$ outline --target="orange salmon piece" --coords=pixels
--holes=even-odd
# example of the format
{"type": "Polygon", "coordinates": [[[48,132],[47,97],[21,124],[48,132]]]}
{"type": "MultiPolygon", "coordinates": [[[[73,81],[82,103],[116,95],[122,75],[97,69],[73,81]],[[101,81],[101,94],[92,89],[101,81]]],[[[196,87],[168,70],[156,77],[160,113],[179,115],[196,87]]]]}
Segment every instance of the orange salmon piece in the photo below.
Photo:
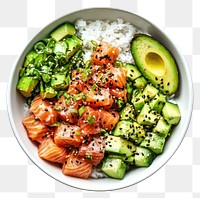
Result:
{"type": "Polygon", "coordinates": [[[86,95],[86,101],[87,105],[88,105],[95,108],[109,108],[111,107],[113,103],[113,99],[110,93],[108,88],[103,88],[99,87],[95,88],[95,89],[90,86],[89,86],[83,91],[86,95]]]}
{"type": "Polygon", "coordinates": [[[68,125],[70,124],[64,125],[66,124],[62,124],[56,128],[54,135],[54,141],[57,146],[62,147],[74,146],[76,147],[80,146],[81,143],[83,139],[80,132],[81,131],[80,127],[73,125],[68,125]]]}
{"type": "Polygon", "coordinates": [[[84,179],[87,179],[90,175],[92,171],[92,164],[86,160],[82,157],[80,156],[76,156],[72,154],[68,156],[63,165],[62,170],[63,174],[69,176],[76,177],[84,179]]]}
{"type": "Polygon", "coordinates": [[[38,148],[38,153],[39,157],[48,161],[60,163],[63,163],[65,160],[68,153],[64,147],[59,147],[56,145],[51,137],[46,137],[41,143],[38,148]]]}
{"type": "Polygon", "coordinates": [[[100,133],[100,129],[98,120],[99,118],[99,114],[98,110],[96,110],[88,106],[86,106],[84,111],[79,119],[78,124],[81,128],[81,134],[84,136],[91,134],[96,134],[100,133]]]}
{"type": "Polygon", "coordinates": [[[106,67],[114,64],[120,52],[120,50],[116,47],[106,42],[102,41],[97,47],[95,51],[93,52],[92,57],[91,63],[94,65],[100,65],[106,67]]]}
{"type": "Polygon", "coordinates": [[[30,114],[28,115],[24,118],[22,122],[26,129],[27,133],[28,136],[31,140],[36,141],[40,143],[43,139],[45,135],[51,132],[51,130],[45,125],[44,124],[44,123],[39,120],[35,118],[34,114],[30,114]]]}
{"type": "Polygon", "coordinates": [[[80,100],[74,101],[70,100],[69,103],[70,104],[66,104],[69,102],[66,102],[64,95],[62,95],[55,105],[56,109],[58,109],[58,116],[61,120],[66,121],[72,124],[73,124],[77,123],[79,115],[78,117],[78,110],[82,105],[82,101],[80,100]]]}
{"type": "Polygon", "coordinates": [[[102,109],[99,110],[100,124],[101,128],[102,128],[108,131],[111,131],[115,126],[119,120],[120,117],[118,112],[114,111],[115,110],[110,110],[106,111],[102,109]]]}
{"type": "Polygon", "coordinates": [[[57,111],[54,110],[54,106],[51,102],[47,100],[44,100],[40,97],[42,96],[36,96],[32,102],[31,105],[30,110],[33,114],[34,112],[35,117],[42,121],[45,125],[52,125],[56,122],[57,122],[58,117],[57,116],[57,111]]]}
{"type": "Polygon", "coordinates": [[[82,144],[80,148],[79,149],[78,155],[79,155],[85,158],[92,164],[96,166],[99,164],[104,157],[105,149],[105,142],[102,137],[93,137],[91,142],[88,144],[82,144]]]}

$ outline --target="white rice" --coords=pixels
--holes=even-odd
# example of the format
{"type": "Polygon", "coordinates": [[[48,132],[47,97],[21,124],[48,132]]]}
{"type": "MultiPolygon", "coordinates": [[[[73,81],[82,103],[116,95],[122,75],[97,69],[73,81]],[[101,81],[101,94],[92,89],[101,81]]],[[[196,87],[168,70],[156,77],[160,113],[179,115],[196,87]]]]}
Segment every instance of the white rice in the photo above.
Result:
{"type": "Polygon", "coordinates": [[[112,22],[108,20],[103,21],[99,20],[93,21],[86,21],[82,19],[80,19],[76,21],[75,26],[77,30],[77,34],[83,41],[83,45],[85,49],[85,61],[90,60],[91,56],[93,50],[91,49],[94,47],[90,40],[95,40],[98,44],[102,41],[108,42],[109,43],[115,46],[120,50],[120,53],[117,59],[125,63],[134,63],[133,57],[132,57],[130,49],[130,43],[133,38],[134,34],[138,32],[138,29],[134,27],[129,23],[128,22],[124,22],[123,19],[116,19],[118,20],[112,22]]]}

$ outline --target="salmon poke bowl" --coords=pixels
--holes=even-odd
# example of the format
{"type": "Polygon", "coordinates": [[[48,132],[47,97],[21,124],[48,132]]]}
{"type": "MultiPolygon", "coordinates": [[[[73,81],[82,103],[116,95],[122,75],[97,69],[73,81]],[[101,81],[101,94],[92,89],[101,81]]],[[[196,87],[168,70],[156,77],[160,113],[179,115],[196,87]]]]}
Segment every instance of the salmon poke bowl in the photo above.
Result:
{"type": "Polygon", "coordinates": [[[120,10],[105,8],[94,8],[77,11],[66,15],[54,21],[42,29],[28,44],[14,65],[9,81],[7,99],[9,119],[15,135],[20,145],[29,158],[43,171],[60,182],[80,189],[104,191],[118,189],[133,185],[149,177],[162,167],[171,157],[179,147],[187,131],[192,111],[193,96],[192,83],[189,70],[183,55],[166,34],[151,22],[135,14],[120,10]]]}

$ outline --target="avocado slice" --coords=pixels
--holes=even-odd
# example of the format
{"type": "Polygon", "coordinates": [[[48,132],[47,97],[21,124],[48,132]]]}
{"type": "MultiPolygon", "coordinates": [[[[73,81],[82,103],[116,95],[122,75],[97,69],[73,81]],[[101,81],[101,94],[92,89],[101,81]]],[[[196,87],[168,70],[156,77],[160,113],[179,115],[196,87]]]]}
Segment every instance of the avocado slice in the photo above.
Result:
{"type": "Polygon", "coordinates": [[[164,94],[166,94],[170,95],[176,92],[177,90],[179,81],[178,72],[177,66],[175,60],[169,51],[157,40],[147,35],[143,34],[136,34],[133,39],[132,42],[132,48],[131,50],[137,66],[140,71],[146,79],[147,79],[157,88],[164,94]]]}
{"type": "Polygon", "coordinates": [[[134,106],[135,110],[135,113],[138,114],[141,110],[143,107],[145,103],[145,101],[143,95],[143,91],[139,89],[140,90],[136,89],[133,91],[132,99],[131,101],[134,106]]]}
{"type": "Polygon", "coordinates": [[[127,103],[125,107],[121,110],[120,115],[120,120],[135,120],[134,109],[133,105],[132,105],[128,103],[127,103]]]}
{"type": "Polygon", "coordinates": [[[135,144],[137,145],[141,143],[145,137],[146,135],[146,130],[145,132],[144,127],[136,122],[133,122],[133,126],[134,128],[133,133],[131,133],[129,137],[132,142],[133,140],[134,144],[135,144]]]}
{"type": "Polygon", "coordinates": [[[130,102],[132,97],[133,89],[133,87],[132,82],[127,81],[126,83],[127,97],[127,101],[130,102]]]}
{"type": "Polygon", "coordinates": [[[136,146],[131,142],[120,137],[116,137],[116,136],[109,135],[108,137],[107,135],[106,142],[106,152],[110,152],[114,153],[123,154],[127,156],[127,157],[132,156],[135,150],[135,148],[136,146]]]}
{"type": "Polygon", "coordinates": [[[64,55],[66,53],[67,45],[65,41],[60,41],[56,43],[54,48],[53,51],[55,54],[63,53],[64,55]]]}
{"type": "Polygon", "coordinates": [[[177,125],[179,122],[181,118],[181,113],[178,105],[170,102],[166,102],[162,110],[162,113],[164,118],[169,124],[173,125],[177,125]]]}
{"type": "Polygon", "coordinates": [[[171,125],[166,122],[162,116],[157,123],[157,125],[153,128],[153,132],[159,134],[157,135],[164,136],[165,138],[167,137],[169,132],[171,128],[171,125]]]}
{"type": "Polygon", "coordinates": [[[127,157],[124,155],[112,153],[108,155],[108,158],[120,159],[125,162],[128,163],[133,163],[135,158],[134,159],[134,155],[132,156],[127,157]]]}
{"type": "Polygon", "coordinates": [[[51,37],[57,41],[59,41],[63,39],[65,37],[69,35],[74,35],[75,33],[75,29],[74,25],[73,25],[69,23],[66,23],[61,25],[53,31],[50,35],[51,37]]]}
{"type": "Polygon", "coordinates": [[[110,177],[117,179],[123,179],[125,175],[126,169],[126,164],[122,159],[108,158],[108,157],[104,159],[102,167],[102,171],[107,175],[110,177]]]}
{"type": "Polygon", "coordinates": [[[29,64],[34,62],[34,60],[38,55],[35,50],[31,50],[26,56],[24,64],[25,67],[29,65],[29,64]]]}
{"type": "Polygon", "coordinates": [[[57,95],[58,92],[54,89],[51,87],[46,87],[45,89],[40,91],[40,94],[43,99],[48,98],[48,99],[53,98],[57,95]]]}
{"type": "Polygon", "coordinates": [[[67,47],[66,58],[68,60],[81,48],[82,44],[82,40],[77,37],[78,36],[73,35],[72,36],[67,38],[65,42],[66,42],[68,49],[67,47]]]}
{"type": "Polygon", "coordinates": [[[130,134],[134,133],[133,132],[133,122],[131,121],[125,120],[121,120],[123,121],[119,121],[116,126],[113,132],[113,135],[118,137],[119,136],[125,139],[129,139],[130,134]]]}
{"type": "Polygon", "coordinates": [[[26,98],[31,96],[32,92],[38,83],[38,80],[36,79],[34,79],[34,77],[23,76],[23,77],[19,79],[17,86],[17,89],[22,93],[25,98],[26,96],[26,98]]]}
{"type": "Polygon", "coordinates": [[[124,67],[127,73],[128,80],[129,79],[132,81],[136,79],[142,75],[135,65],[130,64],[126,64],[124,67]]]}
{"type": "Polygon", "coordinates": [[[148,101],[155,97],[155,95],[160,91],[153,86],[154,85],[149,84],[148,83],[144,89],[142,97],[144,98],[145,102],[150,102],[148,101]]]}
{"type": "Polygon", "coordinates": [[[138,147],[136,147],[135,158],[135,166],[140,167],[149,167],[152,163],[154,159],[154,155],[155,156],[151,151],[146,148],[138,147]]]}
{"type": "Polygon", "coordinates": [[[164,138],[166,137],[160,136],[158,134],[151,132],[152,133],[148,133],[148,134],[142,142],[141,141],[140,147],[144,147],[149,149],[155,153],[155,154],[159,154],[163,152],[164,147],[166,139],[164,138]]]}
{"type": "Polygon", "coordinates": [[[56,90],[61,89],[65,89],[68,85],[67,78],[65,74],[61,73],[56,73],[52,78],[50,82],[51,86],[56,90]]]}
{"type": "Polygon", "coordinates": [[[158,114],[152,110],[150,108],[149,104],[145,103],[145,104],[142,109],[138,116],[137,115],[137,120],[138,124],[151,126],[156,124],[159,118],[159,114],[158,114]]]}
{"type": "Polygon", "coordinates": [[[147,80],[142,76],[134,80],[133,84],[134,88],[139,89],[144,89],[147,84],[147,80]]]}
{"type": "Polygon", "coordinates": [[[151,100],[149,104],[151,109],[155,111],[160,114],[164,105],[166,101],[166,96],[159,92],[160,93],[157,93],[155,97],[151,100]]]}

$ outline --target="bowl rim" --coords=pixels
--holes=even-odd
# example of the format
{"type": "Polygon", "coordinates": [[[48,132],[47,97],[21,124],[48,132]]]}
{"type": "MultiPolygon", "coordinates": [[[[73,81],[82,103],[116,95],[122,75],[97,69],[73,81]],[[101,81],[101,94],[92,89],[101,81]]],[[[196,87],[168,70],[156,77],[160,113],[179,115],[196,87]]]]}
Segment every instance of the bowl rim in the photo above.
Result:
{"type": "Polygon", "coordinates": [[[166,34],[163,29],[158,26],[145,18],[144,18],[138,14],[120,9],[115,8],[101,7],[95,8],[97,7],[82,9],[81,9],[71,12],[69,12],[53,20],[40,29],[26,44],[20,53],[17,57],[12,67],[7,87],[6,99],[7,105],[7,111],[10,124],[15,137],[23,151],[24,151],[30,160],[41,170],[52,178],[64,184],[78,189],[90,191],[108,191],[117,190],[129,187],[141,182],[142,181],[146,179],[155,173],[164,166],[177,150],[181,144],[187,132],[191,119],[193,107],[194,93],[193,89],[193,85],[190,71],[187,63],[183,54],[178,46],[171,37],[166,34]],[[75,14],[80,12],[83,11],[88,11],[91,10],[106,10],[123,12],[129,14],[134,15],[134,16],[139,18],[158,29],[165,37],[169,39],[173,47],[175,47],[181,58],[185,67],[184,68],[186,71],[189,84],[188,83],[189,89],[188,87],[189,92],[188,94],[190,97],[189,106],[189,110],[187,118],[185,123],[184,124],[184,134],[183,132],[180,140],[181,140],[174,149],[172,153],[161,163],[163,164],[159,166],[147,176],[140,178],[137,182],[133,183],[129,183],[126,185],[121,186],[119,185],[114,188],[109,188],[109,185],[107,185],[106,189],[96,187],[96,189],[92,189],[88,188],[87,187],[86,185],[78,186],[72,185],[68,183],[66,183],[62,181],[52,174],[44,167],[37,163],[32,155],[26,147],[20,137],[14,122],[12,114],[11,101],[12,103],[11,98],[12,80],[15,74],[15,70],[18,62],[20,59],[22,54],[26,49],[29,44],[30,43],[45,29],[49,26],[67,16],[71,14],[75,14]]]}

